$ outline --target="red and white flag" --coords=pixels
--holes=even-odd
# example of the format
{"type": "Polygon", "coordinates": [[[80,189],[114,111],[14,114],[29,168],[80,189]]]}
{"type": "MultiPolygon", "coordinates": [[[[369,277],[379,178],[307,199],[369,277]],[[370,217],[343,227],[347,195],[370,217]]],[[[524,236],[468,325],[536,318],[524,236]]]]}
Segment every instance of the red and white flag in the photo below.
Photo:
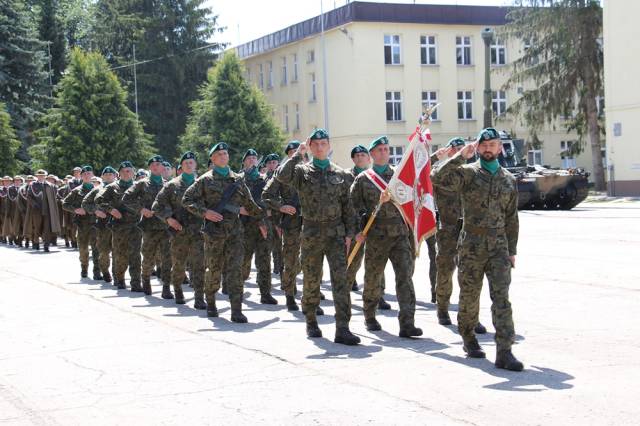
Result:
{"type": "Polygon", "coordinates": [[[412,231],[417,255],[422,241],[436,233],[436,214],[432,183],[430,178],[431,168],[429,150],[429,144],[431,137],[429,129],[422,130],[419,125],[409,138],[410,144],[408,150],[402,159],[388,185],[393,200],[399,207],[405,221],[412,231]]]}

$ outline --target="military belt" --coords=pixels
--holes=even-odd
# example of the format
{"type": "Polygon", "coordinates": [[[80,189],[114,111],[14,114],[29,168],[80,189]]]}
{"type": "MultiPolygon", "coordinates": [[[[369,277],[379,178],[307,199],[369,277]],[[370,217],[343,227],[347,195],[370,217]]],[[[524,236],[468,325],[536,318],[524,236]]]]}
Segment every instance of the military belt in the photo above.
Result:
{"type": "Polygon", "coordinates": [[[478,227],[470,225],[465,223],[463,227],[463,230],[468,233],[477,235],[482,236],[496,236],[505,233],[504,227],[495,228],[483,227],[478,227]]]}
{"type": "Polygon", "coordinates": [[[304,220],[303,218],[303,225],[309,227],[332,227],[337,226],[343,223],[341,218],[337,218],[332,220],[326,221],[318,221],[310,220],[305,218],[304,220]]]}

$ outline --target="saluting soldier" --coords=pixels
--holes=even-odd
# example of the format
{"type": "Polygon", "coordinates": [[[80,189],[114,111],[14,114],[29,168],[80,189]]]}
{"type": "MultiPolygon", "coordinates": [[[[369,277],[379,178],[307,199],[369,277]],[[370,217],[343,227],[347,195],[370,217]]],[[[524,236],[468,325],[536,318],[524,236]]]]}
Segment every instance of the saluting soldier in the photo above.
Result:
{"type": "Polygon", "coordinates": [[[317,338],[322,336],[316,317],[321,298],[320,288],[323,272],[323,259],[328,259],[335,308],[336,330],[334,342],[349,345],[360,344],[360,338],[352,334],[348,327],[351,315],[350,285],[347,284],[347,265],[346,254],[349,250],[355,230],[354,215],[349,198],[349,191],[344,170],[329,160],[331,148],[328,131],[316,128],[310,136],[307,142],[300,145],[296,154],[284,164],[277,177],[281,183],[292,186],[299,194],[303,219],[301,246],[301,258],[304,277],[302,304],[302,309],[305,316],[308,337],[317,338]],[[302,163],[308,148],[313,154],[313,162],[306,164],[302,163]]]}
{"type": "Polygon", "coordinates": [[[509,292],[511,277],[511,268],[515,266],[515,258],[519,227],[517,206],[518,198],[515,178],[497,162],[497,158],[502,149],[499,133],[493,128],[487,128],[481,131],[475,143],[466,146],[438,169],[433,177],[434,183],[446,190],[460,193],[463,216],[463,227],[459,241],[458,256],[458,278],[460,289],[458,328],[463,340],[464,348],[469,357],[482,358],[486,356],[474,334],[474,328],[478,322],[480,295],[485,274],[488,280],[492,306],[492,318],[496,331],[495,338],[497,349],[495,367],[521,372],[524,365],[513,356],[511,348],[515,335],[509,292]],[[474,156],[476,149],[480,159],[472,164],[465,163],[474,156]]]}
{"type": "Polygon", "coordinates": [[[191,272],[191,283],[194,289],[195,297],[194,308],[199,309],[206,309],[207,305],[204,299],[204,244],[201,232],[202,219],[188,211],[182,204],[182,199],[186,191],[195,181],[195,173],[197,169],[196,155],[189,150],[183,154],[180,160],[181,171],[180,175],[170,180],[159,192],[152,206],[152,210],[157,217],[165,221],[169,227],[172,236],[170,241],[172,265],[171,272],[171,281],[175,294],[176,304],[184,304],[185,300],[182,288],[186,267],[189,261],[191,272]]]}
{"type": "Polygon", "coordinates": [[[243,254],[242,234],[237,231],[241,228],[240,216],[248,215],[263,218],[265,214],[253,199],[241,176],[231,171],[228,165],[229,159],[229,146],[223,142],[219,142],[210,149],[209,154],[213,168],[197,179],[186,191],[183,197],[183,206],[193,214],[204,219],[203,229],[205,244],[205,261],[209,271],[205,283],[205,293],[207,305],[207,316],[218,317],[215,295],[220,286],[221,276],[223,272],[228,283],[228,290],[231,307],[231,322],[246,323],[248,318],[242,313],[243,284],[241,273],[243,254]]]}

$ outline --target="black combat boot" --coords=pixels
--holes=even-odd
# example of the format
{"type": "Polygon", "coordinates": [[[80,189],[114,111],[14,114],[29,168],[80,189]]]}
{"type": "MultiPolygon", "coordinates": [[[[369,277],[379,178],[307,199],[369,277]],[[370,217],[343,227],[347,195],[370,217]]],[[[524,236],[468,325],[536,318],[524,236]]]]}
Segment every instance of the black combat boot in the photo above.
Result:
{"type": "Polygon", "coordinates": [[[93,272],[93,280],[103,280],[103,277],[99,269],[94,269],[93,272]]]}
{"type": "Polygon", "coordinates": [[[351,291],[356,292],[358,291],[358,286],[357,281],[354,280],[352,284],[351,291]]]}
{"type": "Polygon", "coordinates": [[[444,326],[451,325],[452,323],[450,316],[447,310],[442,310],[438,309],[437,313],[438,321],[439,324],[444,326]]]}
{"type": "Polygon", "coordinates": [[[77,241],[72,241],[71,246],[72,244],[72,248],[77,249],[78,247],[77,241]]]}
{"type": "MultiPolygon", "coordinates": [[[[25,239],[24,247],[27,248],[29,248],[30,241],[29,239],[25,239]]],[[[32,244],[33,246],[33,243],[32,244]]]]}
{"type": "Polygon", "coordinates": [[[286,302],[287,310],[290,311],[297,311],[300,309],[299,308],[298,304],[297,304],[294,296],[286,296],[286,302]]]}
{"type": "Polygon", "coordinates": [[[176,285],[178,286],[174,286],[175,299],[175,303],[178,304],[184,304],[186,303],[181,284],[176,285]]]}
{"type": "MultiPolygon", "coordinates": [[[[131,290],[133,292],[143,292],[144,290],[140,283],[140,282],[137,278],[136,280],[132,279],[130,282],[131,290]]],[[[151,288],[150,288],[149,289],[150,293],[148,294],[151,294],[151,288]]],[[[150,284],[149,283],[149,288],[150,286],[150,284]]]]}
{"type": "Polygon", "coordinates": [[[112,282],[112,278],[109,272],[107,271],[105,271],[102,275],[103,278],[102,279],[107,283],[108,283],[112,282]]]}
{"type": "Polygon", "coordinates": [[[320,300],[325,300],[325,296],[321,291],[320,294],[320,300]]]}
{"type": "Polygon", "coordinates": [[[320,329],[316,320],[311,320],[313,321],[307,321],[306,324],[306,332],[308,337],[311,338],[320,338],[322,337],[322,333],[320,329]]]}
{"type": "Polygon", "coordinates": [[[351,346],[356,345],[360,343],[360,337],[356,336],[351,333],[348,327],[340,327],[336,329],[334,341],[336,343],[338,343],[351,346]]]}
{"type": "Polygon", "coordinates": [[[423,335],[423,331],[419,328],[412,324],[409,324],[401,326],[399,333],[399,337],[407,338],[418,337],[423,335]]]}
{"type": "Polygon", "coordinates": [[[437,302],[436,293],[437,292],[432,291],[431,294],[431,303],[435,304],[437,302]]]}
{"type": "Polygon", "coordinates": [[[279,303],[277,301],[270,293],[266,292],[265,293],[261,295],[260,302],[261,304],[265,304],[276,305],[279,303]]]}
{"type": "Polygon", "coordinates": [[[117,289],[126,289],[126,284],[124,279],[123,279],[119,281],[116,281],[115,285],[117,286],[117,289]]]}
{"type": "MultiPolygon", "coordinates": [[[[174,296],[171,291],[170,286],[169,284],[163,284],[161,296],[164,299],[174,299],[174,296]]],[[[145,293],[146,295],[146,290],[145,293]]]]}
{"type": "Polygon", "coordinates": [[[218,317],[218,312],[216,304],[215,298],[211,299],[207,298],[207,308],[206,306],[207,312],[207,317],[218,317]]]}
{"type": "Polygon", "coordinates": [[[39,248],[39,243],[37,242],[33,242],[32,245],[32,249],[38,251],[39,251],[40,247],[39,248]]]}
{"type": "Polygon", "coordinates": [[[143,292],[147,295],[151,295],[152,293],[152,289],[150,281],[150,278],[142,278],[142,288],[138,285],[135,286],[135,290],[132,282],[132,291],[139,292],[143,292]]]}
{"type": "Polygon", "coordinates": [[[64,239],[65,243],[65,247],[68,248],[70,247],[70,244],[67,238],[64,239]]]}
{"type": "Polygon", "coordinates": [[[197,288],[194,292],[195,293],[194,302],[194,308],[199,310],[203,310],[208,308],[207,304],[204,299],[204,293],[202,289],[198,290],[197,288]]]}
{"type": "Polygon", "coordinates": [[[495,365],[497,368],[509,370],[518,372],[522,371],[524,367],[522,362],[518,361],[510,350],[498,350],[496,357],[495,365]]]}
{"type": "Polygon", "coordinates": [[[369,331],[378,331],[382,330],[380,323],[379,323],[375,317],[371,317],[366,319],[365,320],[366,329],[369,331]]]}
{"type": "Polygon", "coordinates": [[[44,252],[48,252],[50,251],[49,248],[49,243],[44,243],[44,252]]]}
{"type": "Polygon", "coordinates": [[[473,340],[464,341],[463,349],[467,354],[468,357],[473,358],[486,358],[486,353],[482,349],[475,338],[471,339],[473,340]]]}
{"type": "Polygon", "coordinates": [[[81,278],[87,278],[88,274],[88,266],[84,265],[81,265],[81,278]]]}
{"type": "Polygon", "coordinates": [[[390,310],[391,308],[390,304],[384,299],[384,296],[381,296],[378,303],[378,309],[381,310],[390,310]]]}
{"type": "Polygon", "coordinates": [[[319,306],[317,306],[316,310],[316,314],[317,316],[321,316],[325,314],[324,313],[323,309],[319,306]]]}
{"type": "Polygon", "coordinates": [[[247,318],[242,312],[242,303],[243,302],[240,301],[236,302],[232,302],[231,305],[231,321],[237,323],[246,323],[248,322],[247,318]]]}
{"type": "Polygon", "coordinates": [[[487,330],[484,325],[483,325],[479,322],[478,322],[474,329],[474,332],[477,334],[486,334],[487,332],[487,330]]]}

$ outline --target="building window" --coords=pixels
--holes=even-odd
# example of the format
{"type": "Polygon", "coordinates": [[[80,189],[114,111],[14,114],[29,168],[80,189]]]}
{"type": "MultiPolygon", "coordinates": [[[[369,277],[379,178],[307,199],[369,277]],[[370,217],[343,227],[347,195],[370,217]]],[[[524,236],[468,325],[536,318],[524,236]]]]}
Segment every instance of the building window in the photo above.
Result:
{"type": "Polygon", "coordinates": [[[604,116],[605,108],[605,102],[604,97],[600,96],[598,96],[596,97],[596,101],[597,107],[598,117],[600,117],[604,116]]]}
{"type": "Polygon", "coordinates": [[[317,100],[316,93],[316,77],[315,73],[311,73],[310,75],[311,87],[311,95],[310,100],[311,102],[315,102],[317,100]]]}
{"type": "Polygon", "coordinates": [[[471,37],[467,36],[456,36],[456,63],[459,65],[471,65],[471,37]]]}
{"type": "Polygon", "coordinates": [[[273,65],[272,61],[269,61],[268,64],[268,73],[267,88],[270,89],[273,87],[273,65]]]}
{"type": "Polygon", "coordinates": [[[440,148],[439,144],[433,144],[431,145],[430,146],[431,150],[431,154],[433,154],[440,148]]]}
{"type": "Polygon", "coordinates": [[[294,104],[295,112],[295,126],[294,130],[297,131],[301,130],[300,129],[300,111],[299,104],[295,103],[297,104],[294,104]]]}
{"type": "Polygon", "coordinates": [[[402,121],[402,107],[401,92],[397,91],[395,92],[386,92],[386,119],[389,121],[402,121]]]}
{"type": "Polygon", "coordinates": [[[384,35],[384,56],[385,64],[397,65],[401,63],[400,48],[400,35],[384,35]]]}
{"type": "Polygon", "coordinates": [[[289,131],[289,116],[288,105],[284,105],[283,108],[283,127],[285,132],[288,133],[289,131]]]}
{"type": "Polygon", "coordinates": [[[493,44],[490,45],[491,65],[506,65],[506,46],[499,40],[495,40],[493,44]]]}
{"type": "Polygon", "coordinates": [[[540,150],[530,150],[528,151],[527,160],[527,164],[530,166],[538,165],[542,165],[542,151],[540,150]]]}
{"type": "Polygon", "coordinates": [[[399,164],[402,159],[403,155],[403,150],[405,149],[401,146],[390,146],[390,153],[389,164],[394,165],[394,166],[399,164]]]}
{"type": "Polygon", "coordinates": [[[307,62],[308,64],[316,62],[315,61],[315,54],[314,50],[309,50],[307,53],[307,62]]]}
{"type": "MultiPolygon", "coordinates": [[[[437,100],[437,91],[422,91],[422,103],[423,109],[429,108],[434,106],[438,103],[437,100]]],[[[432,112],[431,117],[432,121],[438,120],[438,113],[437,109],[432,112]]]]}
{"type": "Polygon", "coordinates": [[[498,91],[492,91],[492,109],[495,116],[500,116],[506,113],[506,93],[503,89],[498,91]]]}
{"type": "Polygon", "coordinates": [[[469,120],[473,118],[472,109],[472,91],[457,91],[458,115],[458,119],[463,120],[469,120]]]}
{"type": "Polygon", "coordinates": [[[292,82],[297,82],[298,80],[298,59],[297,54],[293,54],[293,71],[292,82]]]}
{"type": "Polygon", "coordinates": [[[421,65],[436,65],[436,47],[435,36],[420,36],[421,52],[421,65]]]}
{"type": "Polygon", "coordinates": [[[561,141],[560,143],[562,164],[562,168],[568,169],[569,168],[576,168],[576,160],[574,156],[574,141],[561,141]]]}
{"type": "Polygon", "coordinates": [[[287,72],[287,59],[288,58],[284,57],[282,59],[282,77],[281,84],[283,85],[287,85],[287,81],[288,77],[287,72]]]}
{"type": "Polygon", "coordinates": [[[263,64],[259,64],[258,68],[259,70],[259,77],[258,84],[260,89],[263,89],[264,87],[264,79],[263,64]]]}

